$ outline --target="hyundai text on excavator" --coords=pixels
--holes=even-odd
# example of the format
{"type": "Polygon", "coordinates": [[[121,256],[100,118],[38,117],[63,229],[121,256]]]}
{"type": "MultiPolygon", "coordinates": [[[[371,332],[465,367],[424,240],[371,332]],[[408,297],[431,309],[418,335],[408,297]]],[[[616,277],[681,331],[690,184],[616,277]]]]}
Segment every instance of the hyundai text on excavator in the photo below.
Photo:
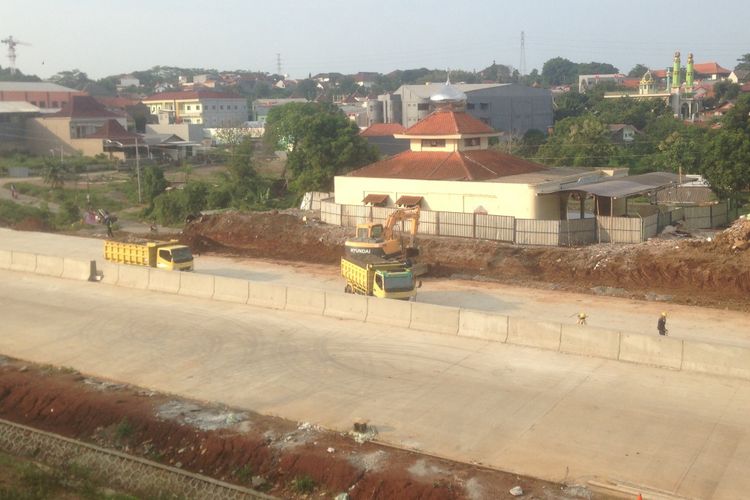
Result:
{"type": "Polygon", "coordinates": [[[416,256],[419,252],[416,246],[416,236],[419,222],[420,210],[418,206],[410,208],[400,208],[391,213],[387,218],[384,224],[369,222],[357,225],[355,237],[345,242],[345,255],[349,257],[365,256],[381,258],[385,260],[401,260],[416,256]],[[402,232],[407,221],[411,222],[409,229],[410,236],[408,245],[404,246],[401,235],[394,235],[394,227],[400,222],[402,232]]]}

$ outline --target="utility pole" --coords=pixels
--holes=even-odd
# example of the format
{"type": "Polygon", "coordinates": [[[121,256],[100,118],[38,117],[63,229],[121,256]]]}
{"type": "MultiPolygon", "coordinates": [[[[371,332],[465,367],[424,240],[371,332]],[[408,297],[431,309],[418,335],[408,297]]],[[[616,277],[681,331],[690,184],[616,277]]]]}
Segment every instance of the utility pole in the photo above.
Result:
{"type": "Polygon", "coordinates": [[[139,155],[138,138],[137,135],[135,139],[136,157],[136,164],[137,178],[138,196],[138,200],[139,204],[142,203],[141,185],[140,166],[139,159],[140,159],[139,155]]]}
{"type": "Polygon", "coordinates": [[[282,54],[278,53],[276,54],[277,64],[277,73],[278,75],[282,75],[281,55],[282,54]]]}
{"type": "Polygon", "coordinates": [[[524,31],[521,31],[520,46],[520,61],[519,70],[520,76],[524,76],[526,73],[526,66],[525,43],[525,35],[524,31]]]}

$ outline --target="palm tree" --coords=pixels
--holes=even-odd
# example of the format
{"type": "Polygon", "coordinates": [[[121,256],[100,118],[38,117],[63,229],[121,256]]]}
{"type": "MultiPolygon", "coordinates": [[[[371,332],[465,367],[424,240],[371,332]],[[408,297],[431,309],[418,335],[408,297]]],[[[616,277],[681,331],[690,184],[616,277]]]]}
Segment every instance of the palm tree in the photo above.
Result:
{"type": "Polygon", "coordinates": [[[45,159],[44,164],[44,182],[50,186],[53,189],[61,188],[64,184],[64,177],[66,173],[66,168],[63,163],[59,163],[53,159],[45,159]]]}

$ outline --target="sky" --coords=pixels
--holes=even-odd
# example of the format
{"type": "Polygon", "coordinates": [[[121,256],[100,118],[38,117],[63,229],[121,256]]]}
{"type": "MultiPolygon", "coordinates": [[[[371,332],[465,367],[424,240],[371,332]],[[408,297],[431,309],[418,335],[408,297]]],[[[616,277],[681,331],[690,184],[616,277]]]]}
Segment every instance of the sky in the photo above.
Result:
{"type": "MultiPolygon", "coordinates": [[[[10,35],[31,45],[18,45],[16,67],[25,73],[47,78],[62,70],[80,69],[93,79],[151,68],[156,65],[256,71],[276,73],[279,53],[282,72],[295,79],[324,72],[355,73],[361,71],[387,72],[413,68],[480,70],[495,62],[518,68],[521,64],[521,31],[525,36],[525,57],[527,73],[554,57],[563,57],[575,62],[607,62],[626,74],[638,62],[655,69],[671,66],[674,51],[680,50],[685,64],[688,51],[694,53],[696,63],[714,61],[731,70],[739,57],[750,52],[750,0],[668,0],[664,1],[622,0],[474,0],[469,2],[438,0],[378,0],[371,2],[332,0],[43,0],[1,0],[0,5],[0,40],[10,35]]],[[[8,67],[7,45],[0,46],[0,66],[8,67]]]]}

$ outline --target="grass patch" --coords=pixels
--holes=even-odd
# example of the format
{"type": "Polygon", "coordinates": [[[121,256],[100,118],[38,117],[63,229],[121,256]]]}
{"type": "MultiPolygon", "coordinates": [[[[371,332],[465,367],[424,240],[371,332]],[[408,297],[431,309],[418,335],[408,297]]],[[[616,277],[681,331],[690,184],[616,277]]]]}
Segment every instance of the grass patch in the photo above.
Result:
{"type": "Polygon", "coordinates": [[[115,436],[118,441],[123,441],[129,439],[134,434],[135,430],[133,425],[127,418],[123,418],[117,425],[115,428],[114,433],[115,436]]]}
{"type": "Polygon", "coordinates": [[[292,488],[296,493],[303,494],[310,494],[315,490],[316,484],[312,478],[308,475],[303,475],[295,478],[292,482],[292,488]]]}

